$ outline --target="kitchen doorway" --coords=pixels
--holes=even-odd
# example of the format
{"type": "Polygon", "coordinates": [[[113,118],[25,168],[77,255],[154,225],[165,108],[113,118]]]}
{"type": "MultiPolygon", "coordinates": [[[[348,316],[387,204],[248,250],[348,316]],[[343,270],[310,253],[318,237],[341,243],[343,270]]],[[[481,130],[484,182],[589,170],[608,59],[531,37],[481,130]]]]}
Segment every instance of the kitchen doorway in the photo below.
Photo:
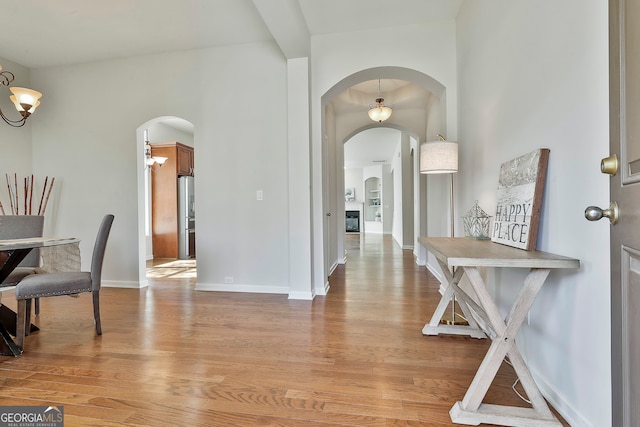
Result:
{"type": "Polygon", "coordinates": [[[194,129],[193,124],[183,118],[164,116],[150,120],[139,127],[137,132],[139,152],[138,196],[139,216],[139,248],[140,287],[148,286],[147,278],[188,279],[195,279],[197,272],[195,253],[195,206],[194,129]],[[190,196],[181,198],[182,183],[187,178],[191,185],[190,196]],[[188,211],[190,216],[184,221],[180,221],[181,216],[185,216],[188,211]],[[183,240],[187,241],[186,245],[179,244],[183,240]],[[184,203],[179,202],[184,198],[184,203]]]}

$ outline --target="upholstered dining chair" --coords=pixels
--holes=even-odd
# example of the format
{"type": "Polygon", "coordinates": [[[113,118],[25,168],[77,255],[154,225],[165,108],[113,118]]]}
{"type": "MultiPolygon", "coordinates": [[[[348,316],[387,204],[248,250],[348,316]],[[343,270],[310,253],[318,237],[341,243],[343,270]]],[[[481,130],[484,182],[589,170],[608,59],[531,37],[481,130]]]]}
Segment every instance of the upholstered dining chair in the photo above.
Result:
{"type": "MultiPolygon", "coordinates": [[[[35,237],[42,237],[43,233],[44,220],[44,216],[34,215],[0,215],[0,240],[9,239],[15,239],[35,237]]],[[[28,275],[36,273],[35,269],[40,266],[40,253],[38,248],[32,250],[19,265],[1,284],[7,286],[15,285],[23,278],[28,275]]]]}
{"type": "Polygon", "coordinates": [[[18,283],[15,290],[15,296],[18,302],[16,344],[21,350],[23,349],[25,336],[29,334],[29,327],[31,319],[31,299],[40,298],[65,295],[74,295],[86,292],[92,292],[95,326],[97,335],[102,335],[99,302],[99,294],[101,286],[101,278],[102,268],[106,246],[110,230],[114,219],[114,215],[108,214],[103,219],[98,232],[93,251],[90,272],[58,272],[38,274],[27,276],[18,283]]]}

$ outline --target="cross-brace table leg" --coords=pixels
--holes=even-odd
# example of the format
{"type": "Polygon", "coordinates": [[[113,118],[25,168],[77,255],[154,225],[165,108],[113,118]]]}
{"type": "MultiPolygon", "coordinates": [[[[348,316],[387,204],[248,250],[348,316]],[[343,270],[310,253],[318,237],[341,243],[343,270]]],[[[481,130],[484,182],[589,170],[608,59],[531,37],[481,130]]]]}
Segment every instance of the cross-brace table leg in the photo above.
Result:
{"type": "Polygon", "coordinates": [[[524,284],[505,321],[503,321],[496,305],[488,292],[485,284],[477,268],[473,267],[465,267],[465,271],[479,300],[480,305],[485,312],[491,327],[496,334],[488,351],[462,401],[457,402],[450,411],[451,420],[455,423],[473,425],[484,423],[520,427],[561,426],[560,422],[553,415],[535,383],[532,376],[515,344],[515,338],[538,293],[549,273],[550,269],[532,269],[525,279],[524,284]],[[497,405],[481,404],[503,361],[508,356],[532,405],[532,408],[521,408],[497,405]]]}
{"type": "Polygon", "coordinates": [[[421,332],[425,335],[452,334],[461,335],[467,335],[476,338],[487,338],[475,321],[470,310],[464,300],[458,300],[458,304],[463,312],[469,325],[443,325],[440,322],[450,302],[453,303],[453,299],[458,284],[464,273],[463,269],[459,268],[452,274],[446,264],[438,261],[440,265],[447,284],[444,292],[438,305],[435,310],[429,323],[425,325],[421,332]]]}
{"type": "MultiPolygon", "coordinates": [[[[16,313],[0,303],[0,355],[19,356],[22,352],[16,345],[12,339],[10,333],[15,335],[16,327],[16,313]]],[[[27,255],[31,251],[31,247],[24,249],[17,249],[9,252],[9,256],[3,265],[0,266],[0,283],[6,279],[9,275],[27,255]]]]}

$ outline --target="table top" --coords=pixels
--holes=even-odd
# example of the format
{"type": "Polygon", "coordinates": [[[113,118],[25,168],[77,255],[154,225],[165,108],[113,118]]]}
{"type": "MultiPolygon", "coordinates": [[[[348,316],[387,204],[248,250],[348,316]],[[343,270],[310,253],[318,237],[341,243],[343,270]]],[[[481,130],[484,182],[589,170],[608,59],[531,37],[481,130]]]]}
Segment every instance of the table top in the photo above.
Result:
{"type": "Polygon", "coordinates": [[[79,242],[79,239],[73,238],[33,237],[35,238],[8,239],[6,240],[0,240],[0,251],[12,251],[18,249],[22,249],[43,247],[61,245],[79,242]]]}
{"type": "Polygon", "coordinates": [[[487,240],[476,240],[468,238],[424,237],[419,237],[418,242],[449,267],[505,267],[528,268],[580,268],[580,260],[572,258],[540,251],[529,251],[500,244],[487,240]]]}

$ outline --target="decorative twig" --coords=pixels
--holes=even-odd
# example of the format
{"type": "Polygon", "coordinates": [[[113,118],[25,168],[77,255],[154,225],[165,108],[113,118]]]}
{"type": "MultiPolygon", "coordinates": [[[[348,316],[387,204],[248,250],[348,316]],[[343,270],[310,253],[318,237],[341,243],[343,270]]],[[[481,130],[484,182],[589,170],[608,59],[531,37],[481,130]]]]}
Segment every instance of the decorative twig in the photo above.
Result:
{"type": "Polygon", "coordinates": [[[50,184],[48,192],[46,197],[44,206],[43,208],[42,215],[44,215],[46,210],[47,204],[49,199],[49,195],[50,195],[55,181],[55,177],[53,177],[50,184]]]}
{"type": "Polygon", "coordinates": [[[45,193],[45,188],[46,190],[48,179],[48,175],[47,177],[46,175],[45,180],[42,193],[38,211],[38,215],[41,215],[42,211],[42,206],[45,193]]]}
{"type": "Polygon", "coordinates": [[[33,192],[34,181],[34,177],[32,173],[31,178],[30,190],[29,199],[29,210],[28,214],[31,215],[32,213],[33,192]]]}
{"type": "Polygon", "coordinates": [[[2,215],[5,215],[5,212],[2,204],[0,200],[0,213],[1,211],[2,215]]]}
{"type": "Polygon", "coordinates": [[[24,214],[27,215],[28,213],[27,205],[28,197],[28,185],[29,185],[27,176],[24,179],[24,214]]]}
{"type": "Polygon", "coordinates": [[[14,173],[14,177],[15,197],[15,201],[16,211],[16,215],[19,215],[19,197],[17,179],[17,173],[14,173]]]}
{"type": "Polygon", "coordinates": [[[11,211],[12,215],[14,215],[15,214],[13,202],[13,196],[10,183],[10,179],[8,174],[5,174],[9,196],[11,211]]]}

